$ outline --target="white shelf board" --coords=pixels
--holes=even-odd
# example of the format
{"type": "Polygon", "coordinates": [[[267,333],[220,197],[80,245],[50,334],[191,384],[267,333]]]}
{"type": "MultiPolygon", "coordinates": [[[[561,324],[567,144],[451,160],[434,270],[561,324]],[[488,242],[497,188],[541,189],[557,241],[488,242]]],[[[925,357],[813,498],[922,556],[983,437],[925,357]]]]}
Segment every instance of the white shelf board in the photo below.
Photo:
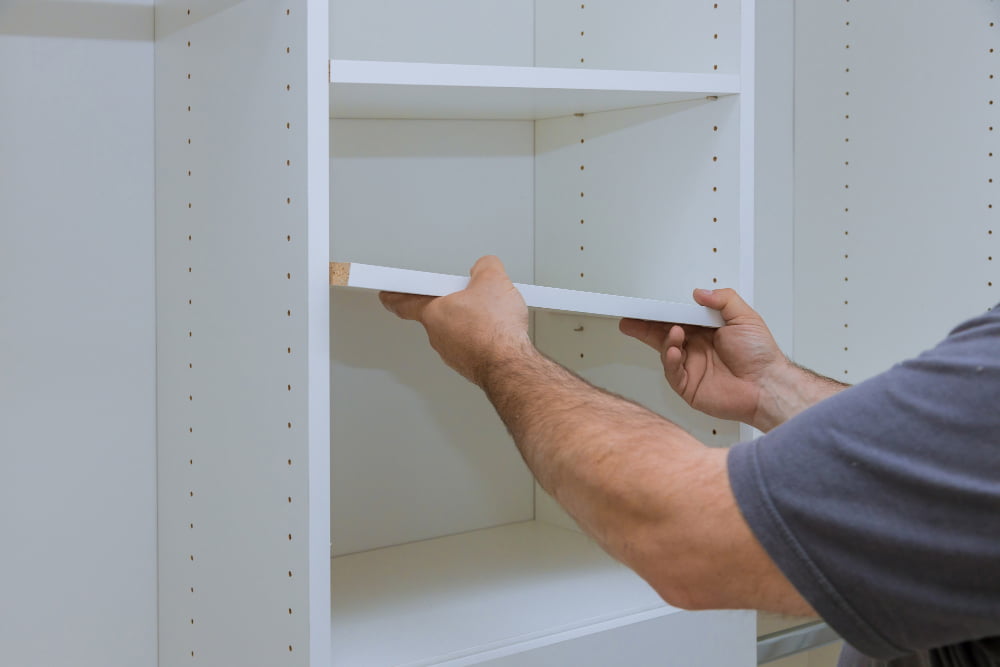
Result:
{"type": "Polygon", "coordinates": [[[559,68],[518,67],[341,60],[330,60],[330,118],[533,120],[693,100],[739,93],[739,76],[729,74],[704,74],[559,68]]]}
{"type": "Polygon", "coordinates": [[[332,559],[332,641],[334,666],[371,667],[438,664],[453,659],[458,665],[477,661],[472,656],[510,655],[571,636],[582,636],[613,627],[679,612],[668,605],[638,576],[608,556],[582,533],[531,521],[340,557],[332,559]]]}
{"type": "MultiPolygon", "coordinates": [[[[605,317],[628,318],[716,327],[723,325],[719,312],[697,305],[676,303],[656,300],[515,283],[529,307],[542,310],[575,313],[605,317]]],[[[354,263],[335,263],[330,264],[330,281],[332,286],[357,288],[436,296],[443,296],[463,290],[469,282],[469,277],[354,263]]]]}

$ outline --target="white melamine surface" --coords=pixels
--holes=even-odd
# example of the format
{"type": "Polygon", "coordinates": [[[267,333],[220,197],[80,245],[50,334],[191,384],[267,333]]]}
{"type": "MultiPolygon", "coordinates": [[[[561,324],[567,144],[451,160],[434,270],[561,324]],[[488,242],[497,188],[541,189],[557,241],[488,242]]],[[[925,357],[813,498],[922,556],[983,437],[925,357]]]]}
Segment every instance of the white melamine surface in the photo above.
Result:
{"type": "Polygon", "coordinates": [[[676,302],[689,302],[694,288],[738,287],[740,278],[740,98],[730,96],[716,101],[684,103],[536,122],[536,284],[676,302]]]}
{"type": "Polygon", "coordinates": [[[156,137],[158,390],[159,666],[192,664],[313,666],[328,665],[329,456],[328,381],[328,287],[314,291],[326,268],[310,264],[328,250],[326,100],[309,96],[309,89],[327,91],[322,57],[308,58],[309,49],[327,51],[326,32],[308,30],[309,15],[324,25],[325,0],[192,2],[157,4],[156,137]]]}
{"type": "Polygon", "coordinates": [[[358,290],[330,290],[332,371],[331,504],[333,553],[339,555],[529,519],[533,516],[532,479],[503,425],[481,391],[445,366],[429,344],[421,326],[399,320],[383,309],[375,294],[358,290]]]}
{"type": "Polygon", "coordinates": [[[965,0],[942,4],[924,0],[905,6],[895,3],[803,3],[797,7],[796,100],[795,350],[798,361],[845,382],[858,382],[937,343],[952,327],[1000,302],[1000,206],[997,161],[1000,155],[1000,79],[997,75],[997,13],[995,4],[965,0]],[[884,316],[891,303],[893,317],[884,316]]]}
{"type": "Polygon", "coordinates": [[[741,26],[742,2],[693,2],[686,0],[540,0],[535,3],[535,64],[541,66],[716,73],[736,73],[740,71],[741,26]]]}
{"type": "Polygon", "coordinates": [[[739,77],[735,75],[463,65],[333,60],[331,64],[331,118],[485,119],[530,120],[668,103],[736,93],[739,89],[739,77]]]}
{"type": "MultiPolygon", "coordinates": [[[[342,554],[531,519],[532,515],[532,481],[502,424],[481,393],[442,364],[418,325],[396,320],[383,309],[373,293],[328,289],[331,306],[332,391],[331,496],[334,553],[342,554]]],[[[491,253],[500,254],[515,281],[533,281],[533,128],[530,122],[489,121],[331,120],[330,257],[342,257],[365,263],[453,274],[466,273],[479,256],[491,253]]]]}
{"type": "MultiPolygon", "coordinates": [[[[721,316],[717,312],[698,305],[667,302],[535,285],[514,283],[530,308],[615,318],[631,318],[665,322],[674,322],[704,326],[722,326],[721,316]]],[[[465,289],[469,281],[468,276],[441,274],[362,264],[351,264],[347,287],[437,296],[443,296],[465,289]]]]}
{"type": "Polygon", "coordinates": [[[0,664],[11,667],[149,667],[156,664],[156,420],[153,200],[153,7],[149,0],[122,0],[115,2],[0,2],[0,163],[0,456],[0,533],[3,545],[0,557],[0,664]]]}
{"type": "Polygon", "coordinates": [[[344,258],[356,262],[444,273],[466,274],[477,258],[488,253],[502,257],[513,280],[533,283],[534,123],[514,121],[332,120],[330,152],[331,239],[328,258],[344,258]]]}
{"type": "Polygon", "coordinates": [[[568,67],[631,70],[735,73],[739,71],[741,2],[691,2],[687,0],[486,0],[435,0],[426,3],[409,0],[330,0],[331,56],[337,59],[375,60],[484,65],[568,67]]]}
{"type": "Polygon", "coordinates": [[[330,0],[330,48],[333,59],[348,59],[521,66],[533,65],[533,53],[535,0],[432,0],[428,2],[415,2],[411,0],[330,0]]]}
{"type": "Polygon", "coordinates": [[[758,42],[755,94],[757,108],[755,133],[757,144],[765,148],[756,154],[756,212],[755,239],[756,257],[754,307],[764,318],[783,352],[793,357],[794,249],[794,206],[795,202],[794,135],[794,98],[793,87],[795,57],[794,5],[780,0],[757,0],[757,18],[761,38],[758,42]]]}
{"type": "MultiPolygon", "coordinates": [[[[491,667],[552,667],[556,666],[593,667],[625,666],[630,667],[687,667],[700,666],[751,667],[755,665],[754,611],[712,611],[689,613],[677,613],[650,618],[630,618],[628,625],[602,628],[581,636],[566,632],[528,651],[488,658],[482,664],[491,667]]],[[[456,661],[446,665],[454,667],[471,663],[456,661]]]]}
{"type": "Polygon", "coordinates": [[[431,664],[497,649],[517,652],[517,645],[558,633],[577,630],[582,635],[604,623],[619,624],[644,617],[681,613],[665,605],[658,595],[631,571],[611,559],[583,534],[537,522],[528,522],[338,558],[332,561],[333,638],[333,666],[363,667],[431,664]]]}

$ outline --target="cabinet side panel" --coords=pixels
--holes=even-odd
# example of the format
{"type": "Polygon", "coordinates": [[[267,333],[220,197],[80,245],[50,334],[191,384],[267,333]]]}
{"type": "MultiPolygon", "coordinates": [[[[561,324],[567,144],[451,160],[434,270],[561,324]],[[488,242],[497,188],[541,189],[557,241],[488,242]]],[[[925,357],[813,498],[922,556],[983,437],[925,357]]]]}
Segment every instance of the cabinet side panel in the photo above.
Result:
{"type": "Polygon", "coordinates": [[[755,283],[754,306],[764,318],[782,350],[787,354],[793,354],[794,182],[794,5],[783,0],[758,0],[756,54],[758,64],[755,88],[757,143],[764,148],[757,152],[755,163],[756,186],[755,263],[755,283]]]}
{"type": "Polygon", "coordinates": [[[328,661],[328,581],[321,568],[328,565],[325,500],[310,515],[311,496],[326,494],[325,474],[310,477],[311,455],[325,471],[326,411],[311,412],[310,395],[325,388],[325,330],[325,220],[311,225],[311,217],[325,217],[325,191],[311,192],[309,168],[325,168],[325,160],[311,160],[307,131],[318,132],[321,151],[325,149],[325,117],[318,124],[313,113],[327,101],[316,96],[316,67],[307,63],[310,39],[326,41],[326,33],[306,35],[310,8],[324,21],[326,10],[310,0],[165,3],[157,4],[157,198],[160,665],[190,664],[307,665],[328,661]],[[319,255],[309,250],[310,232],[318,233],[319,255]],[[319,353],[319,370],[310,370],[309,357],[319,353]],[[309,623],[325,607],[327,616],[309,623]]]}
{"type": "Polygon", "coordinates": [[[1,663],[12,666],[149,667],[156,664],[155,331],[153,253],[153,2],[135,0],[115,2],[0,2],[0,256],[0,532],[3,536],[0,618],[1,663]]]}
{"type": "Polygon", "coordinates": [[[860,381],[936,343],[955,325],[995,304],[1000,298],[997,265],[997,196],[998,74],[995,51],[1000,43],[995,2],[963,0],[945,6],[927,1],[916,3],[804,3],[797,5],[796,74],[796,355],[799,361],[847,383],[860,381]]]}
{"type": "Polygon", "coordinates": [[[309,608],[309,667],[327,667],[331,662],[331,581],[330,486],[331,424],[329,243],[330,239],[329,146],[329,51],[329,0],[306,0],[307,77],[306,142],[307,165],[306,192],[308,211],[307,227],[308,323],[308,403],[309,421],[308,446],[309,504],[308,508],[309,608]]]}

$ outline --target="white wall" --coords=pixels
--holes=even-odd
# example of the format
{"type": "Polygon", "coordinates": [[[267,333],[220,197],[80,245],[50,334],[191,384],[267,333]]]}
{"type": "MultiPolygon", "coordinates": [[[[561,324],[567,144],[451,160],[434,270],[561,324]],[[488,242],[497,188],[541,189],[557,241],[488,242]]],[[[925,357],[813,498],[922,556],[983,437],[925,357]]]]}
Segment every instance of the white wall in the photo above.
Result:
{"type": "Polygon", "coordinates": [[[153,218],[153,61],[151,1],[61,2],[0,2],[0,545],[0,643],[5,667],[52,666],[138,667],[155,664],[156,618],[153,218]]]}

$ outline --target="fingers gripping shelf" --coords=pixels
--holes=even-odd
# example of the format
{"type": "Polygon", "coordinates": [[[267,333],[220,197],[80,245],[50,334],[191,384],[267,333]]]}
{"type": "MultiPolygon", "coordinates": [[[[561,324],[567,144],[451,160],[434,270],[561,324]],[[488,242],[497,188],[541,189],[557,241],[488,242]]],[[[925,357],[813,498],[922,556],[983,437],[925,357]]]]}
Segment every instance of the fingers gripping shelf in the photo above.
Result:
{"type": "MultiPolygon", "coordinates": [[[[602,317],[627,318],[715,327],[722,326],[722,319],[718,312],[701,306],[631,297],[514,283],[530,308],[552,311],[575,313],[602,317]]],[[[345,287],[435,296],[445,296],[465,289],[469,281],[468,277],[354,263],[336,263],[330,263],[330,285],[336,287],[345,287]]]]}

